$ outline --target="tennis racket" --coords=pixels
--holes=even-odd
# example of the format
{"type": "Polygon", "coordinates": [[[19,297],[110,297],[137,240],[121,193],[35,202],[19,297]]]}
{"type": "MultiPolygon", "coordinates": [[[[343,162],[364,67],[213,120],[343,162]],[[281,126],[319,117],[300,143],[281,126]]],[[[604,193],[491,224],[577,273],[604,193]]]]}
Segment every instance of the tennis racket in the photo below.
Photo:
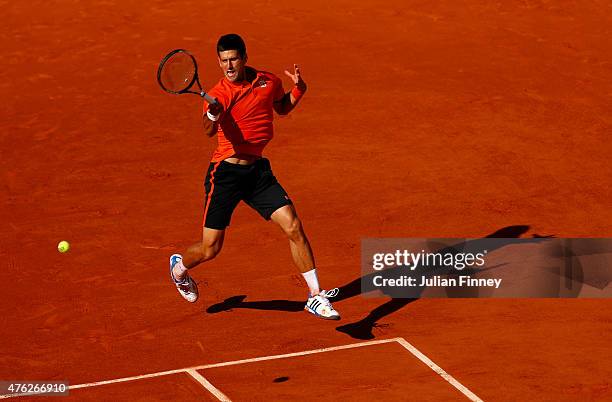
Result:
{"type": "Polygon", "coordinates": [[[164,91],[173,94],[182,94],[189,93],[198,95],[205,99],[208,103],[213,104],[217,103],[217,100],[209,95],[203,90],[199,80],[197,63],[195,57],[186,50],[182,49],[175,49],[166,55],[160,63],[157,73],[157,79],[159,84],[164,91]],[[192,90],[193,85],[197,83],[197,89],[200,91],[192,90]]]}

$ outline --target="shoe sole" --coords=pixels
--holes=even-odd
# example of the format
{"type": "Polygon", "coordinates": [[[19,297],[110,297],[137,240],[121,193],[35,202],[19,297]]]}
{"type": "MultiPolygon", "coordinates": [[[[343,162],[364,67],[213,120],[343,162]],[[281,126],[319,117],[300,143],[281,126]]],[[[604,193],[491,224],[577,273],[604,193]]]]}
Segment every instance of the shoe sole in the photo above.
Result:
{"type": "Polygon", "coordinates": [[[317,318],[327,320],[333,321],[337,321],[341,319],[341,317],[340,316],[326,317],[319,314],[310,310],[307,308],[304,309],[304,310],[309,313],[313,315],[317,318]]]}
{"type": "MultiPolygon", "coordinates": [[[[196,303],[199,298],[199,293],[200,292],[196,293],[196,296],[194,300],[189,300],[183,296],[181,292],[179,291],[180,296],[186,301],[190,303],[196,303]]],[[[193,282],[194,286],[196,289],[197,291],[197,283],[194,282],[192,278],[189,279],[193,282]]],[[[178,292],[178,287],[177,290],[178,292]]]]}

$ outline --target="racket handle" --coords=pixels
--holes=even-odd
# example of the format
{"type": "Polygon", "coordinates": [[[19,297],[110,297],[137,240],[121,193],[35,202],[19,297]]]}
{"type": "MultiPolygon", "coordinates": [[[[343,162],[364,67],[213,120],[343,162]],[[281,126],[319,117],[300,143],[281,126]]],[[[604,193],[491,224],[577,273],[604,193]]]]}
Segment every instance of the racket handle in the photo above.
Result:
{"type": "Polygon", "coordinates": [[[218,102],[217,99],[212,97],[205,92],[203,91],[199,94],[210,104],[215,104],[218,102]]]}

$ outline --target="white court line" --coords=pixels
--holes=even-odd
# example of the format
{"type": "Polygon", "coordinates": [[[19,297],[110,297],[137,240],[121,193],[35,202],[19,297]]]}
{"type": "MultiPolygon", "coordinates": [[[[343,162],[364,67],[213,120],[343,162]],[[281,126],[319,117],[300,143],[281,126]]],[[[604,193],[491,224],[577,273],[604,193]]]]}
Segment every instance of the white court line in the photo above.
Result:
{"type": "Polygon", "coordinates": [[[473,393],[466,387],[460,383],[454,378],[437,365],[426,356],[417,349],[403,338],[396,338],[397,342],[405,348],[416,357],[428,366],[435,372],[461,392],[466,396],[472,401],[477,402],[483,402],[480,398],[473,393]]]}
{"type": "MultiPolygon", "coordinates": [[[[473,393],[466,387],[460,383],[412,345],[404,339],[399,337],[389,339],[370,341],[317,349],[306,351],[247,359],[217,363],[185,368],[128,377],[69,386],[69,390],[92,387],[164,376],[185,372],[191,375],[199,381],[200,380],[191,373],[200,370],[255,362],[301,356],[339,350],[349,349],[363,347],[380,344],[397,342],[429,367],[435,372],[474,402],[483,402],[480,398],[473,393]]],[[[23,395],[12,395],[0,395],[0,399],[10,398],[23,395]]],[[[196,373],[200,377],[213,388],[220,393],[220,391],[213,386],[203,377],[196,373]]],[[[221,393],[226,399],[226,396],[221,393]]]]}
{"type": "MultiPolygon", "coordinates": [[[[190,370],[200,370],[210,368],[220,367],[238,364],[277,359],[300,356],[331,351],[355,348],[387,343],[396,342],[398,338],[377,340],[325,348],[287,354],[266,356],[257,358],[239,360],[198,366],[153,373],[115,379],[74,385],[69,385],[69,390],[126,382],[139,380],[170,375],[186,372],[190,370]]],[[[25,394],[7,394],[0,395],[0,399],[4,399],[14,397],[22,396],[25,394]]]]}
{"type": "Polygon", "coordinates": [[[370,341],[352,344],[331,347],[312,350],[292,353],[279,355],[266,356],[262,357],[226,362],[204,365],[195,367],[192,369],[198,370],[222,367],[233,365],[250,363],[255,362],[278,359],[301,356],[332,351],[348,349],[368,346],[387,343],[397,342],[399,338],[394,338],[390,339],[387,339],[375,341],[370,341]]]}
{"type": "Polygon", "coordinates": [[[209,381],[196,371],[191,369],[186,372],[197,380],[200,384],[215,396],[219,401],[226,402],[232,402],[229,398],[218,389],[212,385],[209,381]]]}

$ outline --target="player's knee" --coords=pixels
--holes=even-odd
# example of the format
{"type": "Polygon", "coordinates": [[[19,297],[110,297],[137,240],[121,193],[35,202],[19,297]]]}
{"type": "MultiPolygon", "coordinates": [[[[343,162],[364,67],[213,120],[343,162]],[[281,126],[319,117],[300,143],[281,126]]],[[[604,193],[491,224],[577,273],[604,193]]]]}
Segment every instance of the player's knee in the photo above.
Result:
{"type": "Polygon", "coordinates": [[[299,218],[295,217],[283,228],[285,233],[291,241],[303,241],[304,236],[301,222],[299,218]]]}
{"type": "Polygon", "coordinates": [[[204,261],[206,261],[214,258],[218,255],[221,250],[222,246],[222,240],[217,238],[212,239],[204,239],[202,243],[202,250],[201,250],[204,261]]]}
{"type": "Polygon", "coordinates": [[[218,255],[220,251],[220,247],[203,247],[202,250],[202,261],[206,261],[210,260],[214,258],[218,255]]]}

